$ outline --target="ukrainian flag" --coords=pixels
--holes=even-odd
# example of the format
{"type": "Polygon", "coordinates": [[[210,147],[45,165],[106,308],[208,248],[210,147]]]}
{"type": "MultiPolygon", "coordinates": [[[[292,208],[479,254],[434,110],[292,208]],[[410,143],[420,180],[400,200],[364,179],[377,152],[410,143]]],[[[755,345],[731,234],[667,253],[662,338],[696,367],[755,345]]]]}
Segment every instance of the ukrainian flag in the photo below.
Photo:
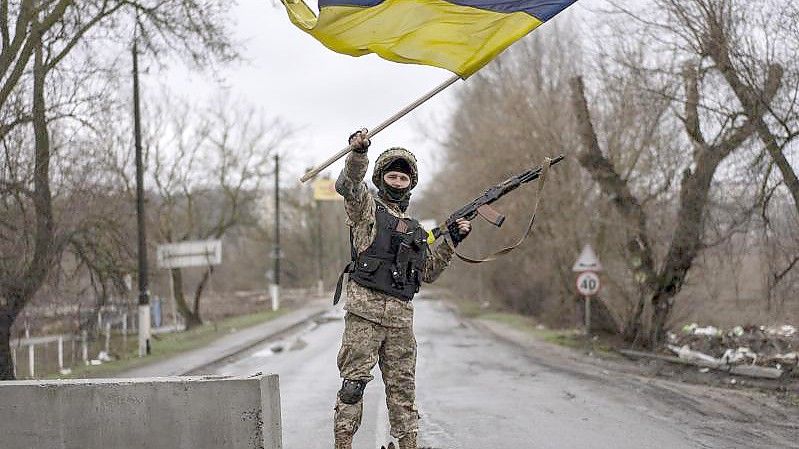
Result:
{"type": "Polygon", "coordinates": [[[293,23],[334,51],[354,56],[375,53],[385,59],[397,62],[430,65],[446,69],[466,78],[477,71],[510,45],[575,2],[577,0],[319,0],[319,17],[301,0],[282,0],[293,23]]]}

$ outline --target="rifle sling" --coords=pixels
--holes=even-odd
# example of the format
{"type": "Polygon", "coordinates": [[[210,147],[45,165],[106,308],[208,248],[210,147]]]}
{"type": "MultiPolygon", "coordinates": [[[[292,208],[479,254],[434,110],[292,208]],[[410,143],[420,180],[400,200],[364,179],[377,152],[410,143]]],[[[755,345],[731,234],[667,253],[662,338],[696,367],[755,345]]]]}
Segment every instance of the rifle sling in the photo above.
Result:
{"type": "Polygon", "coordinates": [[[495,260],[511,252],[520,245],[531,235],[538,209],[543,195],[543,190],[548,172],[553,160],[546,156],[538,182],[538,186],[536,196],[536,200],[529,223],[525,232],[517,242],[511,246],[506,247],[499,250],[482,259],[476,259],[460,254],[456,249],[454,252],[459,259],[467,263],[474,264],[478,264],[495,260]]]}

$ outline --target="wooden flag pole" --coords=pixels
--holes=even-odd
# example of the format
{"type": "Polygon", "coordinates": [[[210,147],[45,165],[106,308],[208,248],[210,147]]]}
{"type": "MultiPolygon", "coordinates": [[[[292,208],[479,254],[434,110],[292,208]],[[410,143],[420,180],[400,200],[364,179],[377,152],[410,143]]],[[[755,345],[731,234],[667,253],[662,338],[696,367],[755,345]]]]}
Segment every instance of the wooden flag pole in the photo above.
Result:
{"type": "MultiPolygon", "coordinates": [[[[368,132],[367,138],[371,138],[413,110],[450,86],[460,79],[460,75],[454,75],[434,89],[427,93],[392,116],[368,132]]],[[[311,179],[317,175],[323,170],[338,160],[346,155],[352,150],[349,145],[316,167],[310,170],[300,178],[300,182],[305,182],[311,179]]]]}

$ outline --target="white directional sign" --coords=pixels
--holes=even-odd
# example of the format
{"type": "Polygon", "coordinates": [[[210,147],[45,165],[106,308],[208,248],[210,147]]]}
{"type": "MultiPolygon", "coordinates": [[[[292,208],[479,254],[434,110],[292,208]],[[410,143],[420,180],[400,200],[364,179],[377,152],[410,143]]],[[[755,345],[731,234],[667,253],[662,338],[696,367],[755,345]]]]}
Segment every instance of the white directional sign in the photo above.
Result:
{"type": "Polygon", "coordinates": [[[597,272],[602,271],[602,266],[594,251],[590,245],[586,244],[583,249],[574,266],[573,267],[573,271],[578,272],[590,271],[597,272]]]}
{"type": "Polygon", "coordinates": [[[189,267],[216,265],[221,263],[222,255],[221,240],[209,240],[205,241],[189,241],[159,245],[157,248],[157,256],[159,267],[167,269],[189,267]]]}
{"type": "Polygon", "coordinates": [[[591,296],[595,295],[599,292],[600,286],[600,280],[598,275],[593,272],[587,271],[579,274],[576,282],[577,288],[580,294],[584,296],[591,296]]]}

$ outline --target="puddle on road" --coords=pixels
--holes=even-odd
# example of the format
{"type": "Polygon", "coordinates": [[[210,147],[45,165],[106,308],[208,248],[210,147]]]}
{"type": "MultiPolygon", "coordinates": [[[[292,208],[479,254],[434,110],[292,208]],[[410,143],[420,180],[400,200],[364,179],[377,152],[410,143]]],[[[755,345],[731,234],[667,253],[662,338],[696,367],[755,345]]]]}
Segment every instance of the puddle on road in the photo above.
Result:
{"type": "Polygon", "coordinates": [[[205,373],[211,370],[221,374],[236,370],[235,366],[247,360],[256,359],[266,359],[283,353],[287,353],[302,350],[309,346],[306,336],[324,324],[330,322],[337,320],[335,313],[329,312],[309,322],[303,327],[288,334],[277,340],[271,342],[267,339],[255,346],[193,371],[188,374],[200,374],[205,373]]]}
{"type": "Polygon", "coordinates": [[[315,324],[322,324],[333,321],[339,321],[344,319],[346,312],[342,309],[336,308],[328,311],[314,319],[315,324]]]}
{"type": "Polygon", "coordinates": [[[265,358],[288,351],[295,351],[303,349],[308,346],[307,342],[301,338],[298,337],[287,341],[282,341],[274,343],[268,348],[260,350],[252,354],[251,357],[256,358],[265,358]]]}
{"type": "Polygon", "coordinates": [[[272,348],[266,348],[268,349],[261,350],[257,352],[253,353],[251,357],[256,358],[264,358],[269,357],[275,354],[275,352],[273,352],[272,348]]]}
{"type": "MultiPolygon", "coordinates": [[[[282,339],[272,343],[268,348],[262,349],[256,352],[252,353],[250,357],[255,358],[266,358],[285,352],[290,352],[302,350],[308,346],[307,341],[302,337],[318,328],[322,324],[317,320],[311,322],[303,329],[289,338],[282,339]]],[[[322,323],[333,321],[330,319],[323,319],[322,323]]]]}

